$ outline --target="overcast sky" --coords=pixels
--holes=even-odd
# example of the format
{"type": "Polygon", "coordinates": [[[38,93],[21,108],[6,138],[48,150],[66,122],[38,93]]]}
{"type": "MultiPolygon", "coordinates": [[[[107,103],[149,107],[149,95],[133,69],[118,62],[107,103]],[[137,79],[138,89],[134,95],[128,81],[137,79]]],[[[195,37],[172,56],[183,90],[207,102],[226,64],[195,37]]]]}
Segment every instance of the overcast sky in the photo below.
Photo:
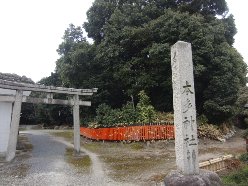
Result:
{"type": "MultiPolygon", "coordinates": [[[[70,23],[80,27],[86,19],[86,12],[92,4],[93,0],[0,0],[0,23],[1,27],[0,32],[0,72],[9,73],[15,73],[19,75],[24,75],[36,81],[40,80],[41,78],[49,76],[55,69],[55,62],[58,57],[56,50],[61,42],[64,31],[70,23]]],[[[248,50],[245,43],[248,41],[248,32],[247,19],[248,15],[247,10],[248,1],[240,0],[226,0],[228,4],[230,12],[234,15],[238,33],[235,37],[235,42],[234,46],[242,55],[248,64],[248,50]]]]}

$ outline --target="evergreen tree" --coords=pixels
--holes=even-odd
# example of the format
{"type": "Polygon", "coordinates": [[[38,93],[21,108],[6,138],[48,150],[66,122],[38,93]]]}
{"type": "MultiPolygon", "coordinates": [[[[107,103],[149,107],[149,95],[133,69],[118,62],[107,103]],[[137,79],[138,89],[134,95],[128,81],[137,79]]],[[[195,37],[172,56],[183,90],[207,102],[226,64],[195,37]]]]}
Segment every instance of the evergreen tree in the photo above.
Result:
{"type": "Polygon", "coordinates": [[[61,57],[57,62],[57,69],[63,83],[67,86],[80,87],[99,87],[99,93],[94,99],[96,104],[105,103],[114,107],[120,107],[132,98],[136,105],[138,98],[138,93],[143,90],[148,93],[152,103],[157,110],[164,111],[172,111],[172,91],[171,80],[170,47],[179,40],[192,43],[197,110],[198,114],[205,114],[212,123],[220,123],[231,117],[234,113],[234,105],[240,88],[246,85],[246,66],[241,56],[232,46],[236,32],[234,20],[232,15],[227,16],[228,9],[225,0],[146,0],[96,0],[87,13],[88,22],[84,23],[84,27],[89,37],[93,38],[94,44],[89,44],[82,36],[81,29],[72,26],[65,32],[64,41],[60,46],[58,51],[61,57]]]}

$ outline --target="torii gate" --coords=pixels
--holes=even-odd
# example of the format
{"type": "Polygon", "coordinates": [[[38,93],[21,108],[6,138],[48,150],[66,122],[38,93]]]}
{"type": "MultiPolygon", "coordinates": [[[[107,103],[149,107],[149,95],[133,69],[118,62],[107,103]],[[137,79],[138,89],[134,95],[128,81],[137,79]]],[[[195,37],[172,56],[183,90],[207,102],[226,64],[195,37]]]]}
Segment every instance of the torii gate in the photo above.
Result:
{"type": "Polygon", "coordinates": [[[15,156],[15,155],[20,118],[21,108],[22,102],[33,103],[56,104],[69,105],[73,106],[73,112],[74,134],[74,149],[76,153],[80,154],[80,125],[79,110],[79,106],[91,106],[91,101],[83,101],[79,100],[79,96],[90,96],[97,92],[97,88],[89,89],[79,89],[59,87],[49,86],[16,82],[9,81],[0,79],[0,106],[3,105],[3,107],[0,107],[0,117],[6,115],[6,111],[1,114],[5,106],[4,103],[9,104],[9,115],[7,119],[0,118],[0,133],[1,131],[1,127],[7,124],[9,128],[9,134],[5,135],[5,139],[0,140],[0,147],[5,146],[2,148],[0,148],[0,156],[4,157],[6,161],[11,161],[15,156]],[[53,99],[53,93],[60,94],[64,94],[73,95],[73,99],[67,100],[53,99]],[[38,98],[28,97],[31,91],[38,92],[42,92],[47,94],[47,98],[38,98]]]}

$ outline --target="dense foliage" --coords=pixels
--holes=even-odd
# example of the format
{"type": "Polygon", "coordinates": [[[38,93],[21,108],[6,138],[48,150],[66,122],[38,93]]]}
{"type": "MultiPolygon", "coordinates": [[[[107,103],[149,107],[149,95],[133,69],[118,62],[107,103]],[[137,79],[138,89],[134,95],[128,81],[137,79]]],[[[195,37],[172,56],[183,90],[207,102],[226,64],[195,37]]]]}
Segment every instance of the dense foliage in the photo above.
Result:
{"type": "MultiPolygon", "coordinates": [[[[248,102],[248,87],[245,87],[241,88],[239,92],[237,101],[236,102],[236,107],[237,107],[236,111],[237,111],[236,115],[239,122],[239,126],[243,128],[248,128],[248,104],[247,106],[248,102]],[[243,106],[246,105],[245,107],[243,106]]],[[[247,135],[248,137],[248,132],[247,135]]]]}
{"type": "Polygon", "coordinates": [[[238,158],[243,162],[248,163],[248,152],[243,154],[238,158]]]}
{"type": "MultiPolygon", "coordinates": [[[[62,105],[55,105],[39,104],[35,104],[34,107],[36,118],[36,122],[45,124],[45,126],[54,125],[71,124],[72,126],[72,109],[70,106],[62,105]]],[[[37,83],[42,84],[48,86],[52,85],[55,86],[61,86],[62,83],[59,76],[55,73],[51,73],[51,76],[42,79],[37,83]]],[[[54,94],[54,98],[57,99],[68,99],[68,95],[54,94]]],[[[44,94],[35,93],[31,96],[40,97],[44,97],[44,94]]]]}
{"type": "Polygon", "coordinates": [[[155,111],[154,107],[150,104],[150,100],[148,96],[146,95],[144,91],[142,91],[138,94],[139,96],[139,101],[137,105],[137,110],[139,114],[139,121],[143,123],[150,123],[155,121],[155,111]]]}
{"type": "Polygon", "coordinates": [[[132,102],[128,102],[124,105],[123,105],[121,109],[113,109],[109,106],[105,104],[100,104],[96,110],[96,116],[95,123],[96,121],[95,126],[102,126],[100,127],[113,126],[121,125],[123,126],[137,124],[137,123],[142,124],[142,123],[147,124],[151,123],[156,122],[156,113],[153,106],[150,103],[150,102],[149,98],[143,90],[139,94],[139,101],[137,105],[137,108],[135,108],[132,102]]]}
{"type": "Polygon", "coordinates": [[[57,62],[56,72],[61,79],[61,85],[79,88],[99,88],[97,95],[93,97],[93,111],[102,102],[114,108],[119,108],[128,101],[132,101],[137,109],[141,109],[137,104],[140,90],[144,90],[151,99],[151,103],[157,111],[172,111],[172,89],[171,80],[170,47],[179,40],[192,43],[196,97],[197,111],[199,115],[204,114],[211,123],[221,123],[234,115],[236,110],[235,103],[237,99],[239,89],[246,85],[246,66],[241,56],[233,46],[236,29],[233,16],[227,14],[228,10],[225,0],[146,0],[96,0],[87,13],[88,22],[83,23],[88,36],[95,41],[91,45],[83,36],[82,28],[71,25],[65,32],[62,42],[59,46],[58,52],[60,56],[57,62]]]}
{"type": "MultiPolygon", "coordinates": [[[[72,112],[70,106],[58,105],[36,104],[26,103],[22,103],[22,111],[20,120],[20,124],[44,124],[44,128],[45,127],[56,125],[68,124],[72,125],[72,112]]],[[[61,81],[57,73],[51,73],[51,76],[42,79],[37,83],[42,84],[48,86],[52,85],[55,86],[61,86],[61,81]]],[[[36,97],[45,98],[46,96],[45,94],[36,92],[32,92],[30,96],[32,97],[36,97]]],[[[64,95],[60,95],[54,94],[54,98],[57,99],[66,99],[68,98],[64,95]]]]}

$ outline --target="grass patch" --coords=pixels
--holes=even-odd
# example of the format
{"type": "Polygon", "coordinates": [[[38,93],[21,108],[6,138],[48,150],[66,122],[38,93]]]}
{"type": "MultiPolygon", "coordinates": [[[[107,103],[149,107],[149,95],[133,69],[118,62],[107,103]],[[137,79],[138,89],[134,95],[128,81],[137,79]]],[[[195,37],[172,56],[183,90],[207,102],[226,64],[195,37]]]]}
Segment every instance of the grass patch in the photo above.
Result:
{"type": "Polygon", "coordinates": [[[239,186],[247,186],[248,184],[248,165],[245,165],[244,167],[238,170],[236,170],[230,173],[229,175],[225,176],[222,177],[222,181],[225,186],[234,186],[232,185],[239,186]]]}
{"type": "Polygon", "coordinates": [[[74,149],[70,148],[66,148],[65,154],[66,160],[69,163],[79,170],[81,172],[88,173],[90,172],[90,168],[92,163],[90,157],[87,155],[76,157],[74,155],[74,149]]]}
{"type": "Polygon", "coordinates": [[[154,182],[158,183],[162,182],[164,178],[168,171],[174,168],[174,158],[170,156],[170,152],[167,152],[163,149],[154,150],[154,147],[148,146],[143,142],[137,142],[127,143],[123,142],[93,141],[84,140],[82,143],[84,148],[99,155],[100,160],[104,163],[105,170],[108,170],[107,174],[114,180],[118,182],[126,182],[135,183],[140,182],[145,183],[152,182],[154,185],[154,182]],[[168,161],[169,158],[172,161],[168,161]]]}
{"type": "Polygon", "coordinates": [[[141,143],[131,143],[130,146],[131,149],[136,150],[140,150],[144,148],[144,145],[141,143]]]}
{"type": "Polygon", "coordinates": [[[92,152],[99,154],[105,153],[109,153],[110,151],[111,150],[116,151],[114,150],[120,148],[120,146],[124,147],[124,145],[120,143],[112,142],[105,142],[99,141],[96,141],[92,142],[82,142],[83,147],[92,152]]]}
{"type": "Polygon", "coordinates": [[[88,150],[92,151],[90,152],[99,153],[100,152],[102,147],[101,146],[99,143],[84,143],[83,146],[85,148],[88,150]]]}
{"type": "Polygon", "coordinates": [[[23,135],[19,135],[18,138],[17,145],[16,149],[23,152],[28,152],[32,151],[33,147],[33,145],[29,142],[27,137],[23,135]]]}
{"type": "Polygon", "coordinates": [[[65,131],[52,131],[51,134],[58,137],[61,137],[69,141],[72,141],[73,139],[73,135],[74,135],[72,130],[67,130],[65,131]]]}
{"type": "Polygon", "coordinates": [[[155,165],[163,164],[163,158],[149,158],[149,159],[143,156],[130,156],[121,154],[118,156],[105,156],[101,158],[104,162],[110,169],[111,170],[110,175],[114,180],[119,181],[124,181],[129,179],[138,177],[142,175],[144,170],[150,170],[157,166],[155,165]]]}

